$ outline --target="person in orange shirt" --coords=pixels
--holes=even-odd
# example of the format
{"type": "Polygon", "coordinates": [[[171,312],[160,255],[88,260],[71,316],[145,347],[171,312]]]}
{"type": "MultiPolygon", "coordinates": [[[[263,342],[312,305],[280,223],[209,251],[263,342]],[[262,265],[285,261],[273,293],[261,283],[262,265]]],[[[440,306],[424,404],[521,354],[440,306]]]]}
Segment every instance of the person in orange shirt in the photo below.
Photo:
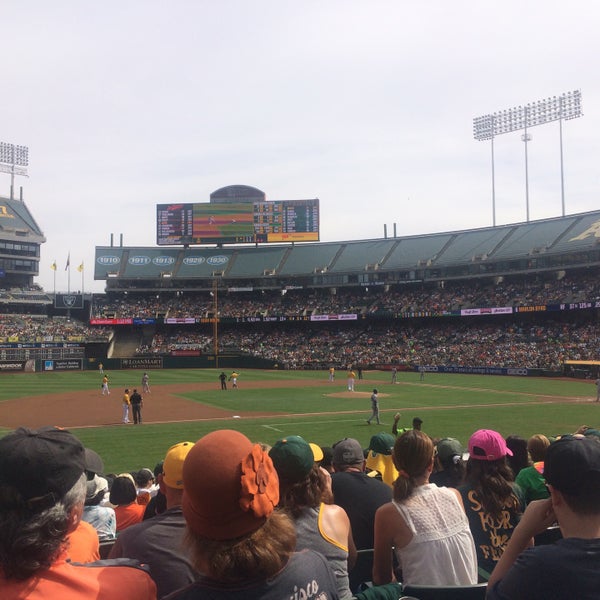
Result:
{"type": "Polygon", "coordinates": [[[85,521],[81,520],[76,527],[67,537],[68,546],[67,551],[70,561],[78,563],[84,563],[93,562],[100,559],[99,544],[99,538],[96,529],[90,524],[85,521]]]}
{"type": "Polygon", "coordinates": [[[64,540],[79,527],[86,493],[85,450],[80,441],[68,431],[54,427],[45,427],[37,430],[20,428],[0,439],[0,597],[8,599],[16,599],[105,600],[124,598],[131,600],[156,600],[156,586],[148,574],[141,569],[128,566],[101,566],[89,568],[75,564],[69,559],[69,546],[64,540]]]}
{"type": "Polygon", "coordinates": [[[142,521],[145,509],[145,506],[137,503],[137,492],[132,478],[124,475],[120,475],[114,479],[111,489],[109,499],[111,504],[115,505],[116,524],[117,535],[121,531],[132,525],[142,521]]]}

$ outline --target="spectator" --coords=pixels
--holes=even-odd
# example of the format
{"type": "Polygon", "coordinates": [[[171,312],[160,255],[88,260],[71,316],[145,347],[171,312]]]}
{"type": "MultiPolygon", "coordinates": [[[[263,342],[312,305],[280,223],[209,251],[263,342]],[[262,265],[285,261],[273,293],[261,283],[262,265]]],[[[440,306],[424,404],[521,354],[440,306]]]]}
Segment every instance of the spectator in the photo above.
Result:
{"type": "Polygon", "coordinates": [[[321,450],[323,454],[323,458],[321,461],[320,466],[324,469],[330,473],[334,473],[333,460],[333,451],[332,447],[328,446],[322,446],[321,450]]]}
{"type": "Polygon", "coordinates": [[[491,572],[501,556],[522,512],[523,505],[518,488],[514,487],[512,472],[505,457],[513,455],[504,439],[498,432],[491,430],[478,430],[469,439],[469,454],[466,483],[459,488],[467,514],[477,550],[477,557],[480,579],[484,581],[488,579],[491,572]]]}
{"type": "Polygon", "coordinates": [[[137,495],[132,476],[120,475],[113,480],[110,492],[110,503],[115,506],[116,526],[117,534],[119,534],[128,527],[141,521],[145,510],[145,506],[137,503],[137,495]]]}
{"type": "Polygon", "coordinates": [[[391,487],[396,479],[398,475],[392,456],[393,447],[396,439],[393,435],[381,432],[372,436],[370,440],[366,462],[366,467],[372,471],[376,471],[384,483],[391,487]]]}
{"type": "Polygon", "coordinates": [[[457,440],[453,438],[444,438],[435,445],[436,467],[436,471],[431,474],[429,482],[434,483],[440,487],[448,487],[457,488],[464,483],[466,472],[466,466],[463,457],[463,449],[461,443],[457,440]]]}
{"type": "MultiPolygon", "coordinates": [[[[410,430],[407,428],[398,428],[398,425],[401,415],[399,412],[395,414],[392,426],[392,433],[395,437],[402,434],[410,430]]],[[[422,428],[423,420],[419,417],[414,417],[412,421],[412,429],[420,431],[422,428]]]]}
{"type": "Polygon", "coordinates": [[[94,568],[81,567],[67,561],[65,538],[79,523],[86,491],[84,448],[78,440],[66,430],[50,427],[37,430],[21,428],[0,439],[0,586],[3,598],[67,598],[71,600],[113,600],[117,598],[152,600],[156,598],[156,588],[150,577],[143,570],[122,566],[98,566],[94,568]]]}
{"type": "Polygon", "coordinates": [[[313,452],[308,443],[300,436],[289,436],[277,441],[269,453],[279,477],[280,491],[280,505],[293,518],[296,528],[298,549],[310,549],[320,552],[332,567],[336,575],[339,598],[342,600],[351,598],[348,573],[356,561],[356,549],[354,545],[349,518],[346,513],[340,506],[332,504],[331,475],[314,464],[313,452]]]}
{"type": "MultiPolygon", "coordinates": [[[[166,499],[164,493],[160,490],[160,484],[155,496],[151,498],[145,509],[144,516],[144,520],[146,520],[164,512],[166,509],[166,499]]],[[[153,471],[155,479],[158,481],[163,471],[163,461],[156,464],[153,471]]]]}
{"type": "Polygon", "coordinates": [[[310,442],[309,445],[312,451],[315,465],[320,467],[322,461],[324,457],[324,455],[323,451],[321,447],[315,443],[310,442]]]}
{"type": "Polygon", "coordinates": [[[167,511],[157,516],[129,527],[119,535],[110,553],[110,558],[133,558],[150,567],[150,573],[157,586],[158,598],[162,598],[166,595],[193,582],[198,575],[189,558],[183,551],[183,542],[185,530],[185,522],[182,509],[183,483],[183,466],[185,458],[193,446],[193,442],[182,442],[173,446],[167,451],[163,464],[163,471],[159,478],[159,484],[167,500],[167,511]]]}
{"type": "MultiPolygon", "coordinates": [[[[333,497],[334,502],[345,510],[350,521],[353,539],[358,550],[371,550],[374,545],[374,525],[375,513],[378,508],[391,500],[392,496],[391,488],[376,478],[370,477],[365,473],[366,463],[363,450],[357,439],[347,438],[336,443],[333,449],[333,464],[334,472],[331,477],[333,497]]],[[[372,580],[372,556],[365,553],[358,553],[357,562],[349,574],[350,590],[356,591],[360,583],[372,580]]]]}
{"type": "Polygon", "coordinates": [[[102,459],[99,454],[90,448],[85,448],[85,471],[88,482],[93,479],[95,475],[102,475],[104,471],[104,464],[102,459]]]}
{"type": "Polygon", "coordinates": [[[515,482],[521,490],[526,505],[533,500],[544,499],[549,497],[549,493],[546,487],[544,476],[544,463],[545,455],[550,443],[547,437],[541,434],[537,434],[529,438],[527,445],[529,455],[533,464],[522,469],[516,477],[515,482]]]}
{"type": "Polygon", "coordinates": [[[73,562],[82,563],[94,562],[100,559],[99,542],[99,537],[97,531],[92,525],[81,519],[74,530],[68,533],[66,546],[68,559],[73,562]]]}
{"type": "Polygon", "coordinates": [[[87,481],[87,485],[85,503],[82,519],[91,525],[96,529],[100,541],[104,541],[116,538],[116,517],[114,509],[109,506],[105,506],[101,505],[108,493],[108,481],[104,478],[96,474],[92,480],[87,481]]]}
{"type": "Polygon", "coordinates": [[[439,488],[428,481],[433,468],[434,452],[433,442],[427,435],[414,429],[401,435],[394,444],[393,457],[399,475],[394,485],[393,500],[377,510],[375,518],[375,532],[373,582],[377,585],[385,584],[394,580],[392,565],[392,553],[394,549],[402,569],[402,581],[411,584],[438,585],[465,585],[477,583],[477,564],[475,547],[459,492],[450,488],[439,488]]]}
{"type": "Polygon", "coordinates": [[[550,498],[531,502],[515,529],[506,549],[490,578],[487,597],[491,600],[542,600],[571,598],[584,599],[597,598],[600,585],[600,571],[598,567],[600,559],[600,444],[593,439],[565,436],[549,446],[545,459],[545,476],[550,492],[550,498]],[[543,531],[555,521],[559,523],[563,538],[555,543],[528,549],[533,536],[543,531]]]}
{"type": "Polygon", "coordinates": [[[153,497],[157,494],[159,487],[155,482],[155,476],[152,470],[148,468],[143,468],[135,473],[134,478],[136,486],[137,500],[138,504],[147,505],[152,497],[153,497]]]}
{"type": "Polygon", "coordinates": [[[187,538],[193,554],[193,562],[197,570],[204,573],[195,583],[170,595],[167,600],[192,600],[202,597],[209,597],[213,600],[246,600],[250,598],[265,600],[277,600],[318,594],[321,600],[333,600],[337,598],[335,579],[325,559],[319,554],[310,550],[295,553],[296,537],[293,523],[286,514],[275,510],[279,497],[279,481],[271,460],[259,444],[253,444],[239,432],[227,430],[211,432],[199,440],[188,454],[183,467],[184,492],[183,497],[183,509],[188,532],[187,538]]]}
{"type": "Polygon", "coordinates": [[[512,454],[507,456],[507,461],[513,473],[513,480],[517,477],[518,473],[524,468],[530,466],[530,463],[526,440],[520,436],[516,435],[509,435],[506,439],[506,446],[511,450],[512,454]]]}

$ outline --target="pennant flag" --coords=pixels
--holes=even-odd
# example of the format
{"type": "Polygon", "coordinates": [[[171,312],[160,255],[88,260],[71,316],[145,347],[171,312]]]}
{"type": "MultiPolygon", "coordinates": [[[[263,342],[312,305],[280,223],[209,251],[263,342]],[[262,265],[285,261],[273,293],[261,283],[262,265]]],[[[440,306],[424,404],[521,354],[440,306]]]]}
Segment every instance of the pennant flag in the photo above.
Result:
{"type": "Polygon", "coordinates": [[[55,271],[57,270],[57,266],[56,259],[51,265],[51,267],[50,265],[51,270],[55,271]]]}
{"type": "Polygon", "coordinates": [[[69,253],[66,264],[65,269],[66,272],[70,267],[70,253],[69,253]]]}
{"type": "Polygon", "coordinates": [[[83,272],[84,268],[84,262],[82,261],[80,265],[77,268],[78,272],[83,272]]]}

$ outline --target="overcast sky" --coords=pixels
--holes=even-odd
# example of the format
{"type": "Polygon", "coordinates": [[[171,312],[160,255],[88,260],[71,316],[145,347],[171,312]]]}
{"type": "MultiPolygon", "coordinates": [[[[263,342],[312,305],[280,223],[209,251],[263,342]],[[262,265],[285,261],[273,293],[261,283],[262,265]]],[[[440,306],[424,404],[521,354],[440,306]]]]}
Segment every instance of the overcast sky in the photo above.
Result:
{"type": "MultiPolygon", "coordinates": [[[[48,292],[53,290],[52,262],[57,259],[56,290],[67,290],[66,258],[71,254],[71,291],[81,288],[81,276],[74,268],[84,260],[85,291],[103,291],[105,282],[93,282],[94,250],[123,235],[125,245],[156,246],[156,204],[208,201],[211,192],[229,184],[247,184],[265,191],[268,200],[320,198],[322,242],[383,237],[384,223],[399,236],[492,226],[490,142],[475,141],[472,129],[474,117],[581,89],[584,117],[563,123],[566,214],[598,209],[600,147],[600,4],[580,1],[526,0],[484,1],[314,0],[105,0],[99,4],[80,0],[6,0],[2,7],[2,91],[0,95],[1,141],[29,146],[29,178],[17,178],[16,186],[23,186],[26,203],[48,240],[42,245],[39,282],[48,292]]],[[[554,123],[532,129],[528,147],[530,220],[561,215],[559,126],[554,123]]],[[[526,221],[524,144],[519,131],[495,138],[496,224],[526,221]]],[[[10,175],[0,174],[0,195],[10,195],[10,175]]]]}

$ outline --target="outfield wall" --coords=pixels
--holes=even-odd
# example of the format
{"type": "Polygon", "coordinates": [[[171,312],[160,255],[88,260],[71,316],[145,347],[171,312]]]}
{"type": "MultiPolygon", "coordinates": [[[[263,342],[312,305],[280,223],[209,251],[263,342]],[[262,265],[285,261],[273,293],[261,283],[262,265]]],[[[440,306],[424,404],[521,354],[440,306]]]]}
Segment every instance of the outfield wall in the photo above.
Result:
{"type": "MultiPolygon", "coordinates": [[[[46,372],[86,370],[99,372],[101,363],[103,371],[130,370],[223,368],[224,369],[282,369],[286,367],[269,360],[238,354],[225,354],[217,356],[207,355],[189,357],[165,356],[118,358],[98,360],[94,358],[82,359],[42,359],[23,361],[0,361],[0,372],[46,372]]],[[[567,375],[574,378],[590,378],[588,371],[572,370],[568,372],[539,369],[492,367],[436,366],[423,365],[424,374],[437,373],[470,374],[485,375],[534,377],[563,377],[567,375]]],[[[393,365],[387,364],[362,365],[363,370],[391,371],[393,365]]],[[[304,365],[303,369],[327,371],[331,365],[327,364],[304,365]]],[[[399,365],[399,371],[410,372],[419,372],[419,366],[407,365],[399,365]]],[[[338,371],[345,372],[347,365],[334,365],[338,371]]]]}
{"type": "Polygon", "coordinates": [[[211,354],[197,356],[143,356],[124,358],[113,358],[100,361],[96,359],[88,359],[83,366],[84,370],[98,370],[101,361],[104,371],[127,369],[147,370],[158,369],[186,369],[191,368],[195,369],[212,368],[276,369],[280,367],[274,361],[238,354],[223,354],[216,357],[211,354]]]}

